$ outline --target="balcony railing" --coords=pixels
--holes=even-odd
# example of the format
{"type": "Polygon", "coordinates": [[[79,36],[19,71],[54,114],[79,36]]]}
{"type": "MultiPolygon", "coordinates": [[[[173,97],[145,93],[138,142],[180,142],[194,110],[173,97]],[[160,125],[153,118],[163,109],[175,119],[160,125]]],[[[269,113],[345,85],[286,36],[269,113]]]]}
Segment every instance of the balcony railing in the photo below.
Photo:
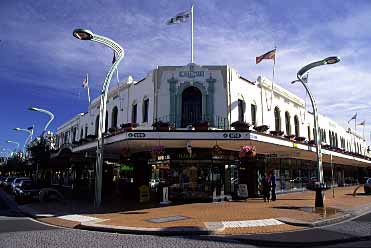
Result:
{"type": "Polygon", "coordinates": [[[200,116],[196,118],[183,119],[179,116],[168,115],[160,117],[159,117],[153,122],[167,122],[173,128],[186,128],[187,126],[191,126],[196,124],[199,123],[208,122],[208,126],[213,128],[220,129],[229,129],[230,127],[229,123],[228,118],[227,118],[220,116],[212,116],[206,115],[200,116]]]}

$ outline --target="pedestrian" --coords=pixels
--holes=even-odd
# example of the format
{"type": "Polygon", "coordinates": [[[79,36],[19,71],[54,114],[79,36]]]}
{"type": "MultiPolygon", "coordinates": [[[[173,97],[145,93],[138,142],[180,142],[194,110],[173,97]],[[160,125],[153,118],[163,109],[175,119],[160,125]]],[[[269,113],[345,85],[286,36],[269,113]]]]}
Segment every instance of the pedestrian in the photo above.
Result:
{"type": "Polygon", "coordinates": [[[264,202],[268,201],[269,203],[270,195],[270,189],[269,178],[268,178],[266,173],[265,173],[262,178],[262,182],[263,196],[264,202]]]}
{"type": "Polygon", "coordinates": [[[276,200],[276,178],[273,172],[274,171],[271,171],[269,177],[270,175],[270,179],[271,193],[271,200],[274,201],[276,200]]]}

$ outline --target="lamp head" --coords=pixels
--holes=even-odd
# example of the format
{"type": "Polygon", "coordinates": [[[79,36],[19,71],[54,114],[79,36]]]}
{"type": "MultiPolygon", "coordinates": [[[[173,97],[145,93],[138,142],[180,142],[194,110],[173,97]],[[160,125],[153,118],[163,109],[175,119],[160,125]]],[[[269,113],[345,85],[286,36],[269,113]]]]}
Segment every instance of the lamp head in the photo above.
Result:
{"type": "Polygon", "coordinates": [[[324,59],[324,64],[334,64],[339,62],[340,60],[340,58],[336,56],[332,56],[324,59]]]}
{"type": "Polygon", "coordinates": [[[21,129],[19,128],[15,128],[12,130],[18,131],[21,129]]]}
{"type": "Polygon", "coordinates": [[[89,31],[91,30],[83,29],[75,29],[73,32],[73,36],[78,39],[81,40],[89,40],[93,39],[93,32],[89,31]]]}
{"type": "Polygon", "coordinates": [[[38,111],[39,109],[35,107],[29,107],[28,110],[34,111],[38,111]]]}

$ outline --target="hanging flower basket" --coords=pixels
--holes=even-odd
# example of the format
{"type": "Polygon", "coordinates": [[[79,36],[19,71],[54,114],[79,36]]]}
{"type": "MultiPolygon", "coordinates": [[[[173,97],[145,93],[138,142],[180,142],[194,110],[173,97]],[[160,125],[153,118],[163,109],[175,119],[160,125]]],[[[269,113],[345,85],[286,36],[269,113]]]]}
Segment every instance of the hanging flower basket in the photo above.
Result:
{"type": "Polygon", "coordinates": [[[240,131],[244,131],[249,130],[250,124],[242,121],[236,121],[232,123],[231,126],[232,128],[233,126],[235,130],[240,131]]]}
{"type": "Polygon", "coordinates": [[[242,158],[248,158],[255,157],[256,155],[256,150],[255,146],[244,146],[240,148],[239,157],[242,158]]]}

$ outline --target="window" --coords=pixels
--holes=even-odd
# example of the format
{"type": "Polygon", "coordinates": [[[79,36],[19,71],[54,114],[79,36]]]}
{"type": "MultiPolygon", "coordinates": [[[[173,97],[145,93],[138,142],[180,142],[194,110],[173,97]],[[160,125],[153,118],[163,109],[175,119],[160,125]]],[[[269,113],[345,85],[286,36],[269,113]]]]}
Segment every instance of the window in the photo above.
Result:
{"type": "Polygon", "coordinates": [[[289,112],[286,111],[285,114],[286,132],[287,135],[291,135],[291,127],[290,120],[290,116],[289,112]]]}
{"type": "Polygon", "coordinates": [[[75,126],[72,130],[72,144],[76,139],[76,134],[77,130],[75,126]]]}
{"type": "Polygon", "coordinates": [[[115,106],[112,111],[111,123],[111,127],[113,128],[117,128],[118,111],[118,110],[117,106],[115,106]]]}
{"type": "Polygon", "coordinates": [[[95,123],[95,136],[98,136],[99,122],[99,115],[97,115],[95,123]]]}
{"type": "Polygon", "coordinates": [[[307,129],[308,135],[308,141],[312,140],[311,139],[311,129],[309,125],[307,129]]]}
{"type": "Polygon", "coordinates": [[[275,131],[281,131],[281,125],[280,110],[278,107],[275,107],[274,111],[275,125],[275,131]]]}
{"type": "Polygon", "coordinates": [[[81,128],[80,133],[80,140],[83,139],[83,132],[84,132],[83,128],[81,128]]]}
{"type": "Polygon", "coordinates": [[[244,111],[245,113],[244,106],[244,101],[240,99],[238,99],[238,121],[243,122],[244,120],[244,111]]]}
{"type": "Polygon", "coordinates": [[[132,107],[132,111],[131,122],[133,123],[137,123],[137,104],[133,104],[132,107]]]}
{"type": "Polygon", "coordinates": [[[256,114],[257,108],[255,104],[251,104],[251,123],[252,125],[256,125],[256,114]]]}
{"type": "Polygon", "coordinates": [[[294,118],[295,132],[295,136],[298,137],[300,136],[300,132],[299,119],[297,115],[296,114],[294,118]]]}
{"type": "Polygon", "coordinates": [[[148,122],[148,115],[149,103],[149,99],[145,99],[143,102],[143,122],[148,122]]]}
{"type": "Polygon", "coordinates": [[[86,126],[85,129],[85,139],[87,137],[88,133],[88,126],[86,126]]]}
{"type": "Polygon", "coordinates": [[[108,130],[108,111],[106,111],[105,122],[104,132],[107,132],[108,130]]]}

